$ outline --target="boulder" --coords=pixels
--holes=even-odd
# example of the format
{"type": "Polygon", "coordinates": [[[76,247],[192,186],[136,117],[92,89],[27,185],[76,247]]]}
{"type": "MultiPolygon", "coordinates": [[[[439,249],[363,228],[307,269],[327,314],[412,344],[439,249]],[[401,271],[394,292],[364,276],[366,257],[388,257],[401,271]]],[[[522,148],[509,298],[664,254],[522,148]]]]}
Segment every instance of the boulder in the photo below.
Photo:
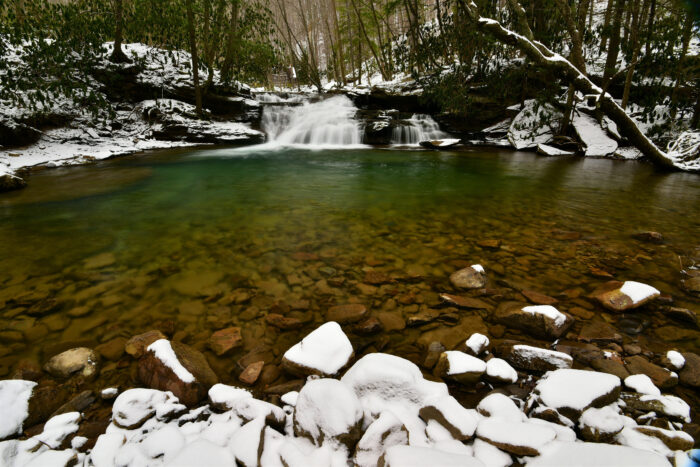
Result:
{"type": "Polygon", "coordinates": [[[551,305],[529,305],[516,302],[506,302],[499,305],[494,314],[494,318],[500,323],[508,327],[522,330],[536,337],[548,339],[555,339],[561,336],[572,325],[574,321],[572,317],[561,312],[551,305]]]}
{"type": "Polygon", "coordinates": [[[349,449],[355,446],[362,434],[363,409],[354,391],[340,381],[333,379],[316,379],[308,382],[299,393],[293,416],[293,426],[295,435],[309,438],[316,446],[321,446],[324,442],[344,446],[349,449]]]}
{"type": "Polygon", "coordinates": [[[694,441],[693,437],[683,431],[674,431],[652,426],[638,426],[633,429],[647,436],[655,437],[660,440],[670,449],[674,451],[686,451],[692,449],[694,445],[694,441]]]}
{"type": "Polygon", "coordinates": [[[676,396],[670,395],[656,395],[632,393],[623,392],[620,396],[622,400],[626,405],[626,409],[630,409],[645,412],[654,412],[658,415],[667,417],[674,420],[682,421],[688,423],[690,422],[690,406],[682,399],[676,396]]]}
{"type": "Polygon", "coordinates": [[[474,457],[463,453],[456,453],[443,451],[435,448],[415,446],[396,445],[387,449],[385,453],[381,456],[377,465],[379,467],[404,467],[408,466],[415,467],[455,466],[466,467],[483,467],[484,465],[481,461],[474,457]]]}
{"type": "Polygon", "coordinates": [[[625,366],[631,375],[642,374],[649,376],[656,386],[662,389],[668,389],[673,387],[678,384],[678,376],[671,372],[649,361],[645,358],[639,355],[631,356],[626,358],[625,366]]]}
{"type": "Polygon", "coordinates": [[[474,434],[479,418],[474,409],[465,409],[453,396],[445,396],[432,401],[420,409],[419,415],[426,423],[433,420],[446,429],[454,439],[462,441],[470,439],[474,434]]]}
{"type": "Polygon", "coordinates": [[[698,295],[700,296],[700,276],[696,276],[681,281],[684,289],[691,294],[698,295]]]}
{"type": "Polygon", "coordinates": [[[583,370],[569,369],[560,369],[546,373],[537,383],[530,397],[530,403],[534,402],[540,405],[555,409],[563,415],[573,420],[577,420],[583,411],[591,407],[598,408],[611,404],[618,399],[621,389],[621,382],[619,378],[609,374],[583,370]]]}
{"type": "Polygon", "coordinates": [[[639,307],[660,296],[660,292],[653,287],[645,284],[633,281],[626,281],[622,283],[618,281],[611,281],[601,287],[593,293],[594,298],[602,305],[611,311],[620,312],[631,310],[639,307]]]}
{"type": "Polygon", "coordinates": [[[0,192],[3,192],[15,190],[23,188],[26,186],[26,181],[23,179],[14,175],[7,173],[0,173],[0,192]]]}
{"type": "Polygon", "coordinates": [[[476,264],[469,267],[458,270],[450,276],[450,281],[456,288],[469,289],[481,288],[485,286],[487,282],[487,278],[484,270],[482,266],[478,264],[476,264]]]}
{"type": "Polygon", "coordinates": [[[554,298],[538,292],[530,290],[522,290],[521,293],[524,296],[531,302],[537,305],[553,305],[559,302],[554,298]]]}
{"type": "Polygon", "coordinates": [[[118,427],[126,429],[134,429],[139,427],[144,424],[147,420],[155,416],[159,421],[167,420],[181,413],[185,410],[184,406],[178,402],[177,398],[170,393],[152,389],[137,388],[125,391],[117,397],[112,406],[112,421],[118,427]]]}
{"type": "Polygon", "coordinates": [[[211,336],[208,343],[212,351],[218,356],[220,356],[235,348],[242,346],[243,342],[240,327],[230,327],[214,332],[211,336]]]}
{"type": "Polygon", "coordinates": [[[45,371],[55,377],[60,378],[68,378],[72,376],[79,376],[85,378],[92,378],[97,375],[99,358],[94,350],[84,347],[80,347],[65,351],[52,357],[44,366],[45,371]]]}
{"type": "Polygon", "coordinates": [[[162,339],[166,339],[166,336],[161,332],[157,330],[153,330],[134,336],[127,341],[125,345],[125,352],[135,358],[140,358],[145,353],[145,349],[151,344],[157,340],[162,339]]]}
{"type": "Polygon", "coordinates": [[[680,381],[682,385],[698,388],[700,387],[700,356],[694,353],[686,352],[682,354],[685,359],[685,363],[679,375],[680,381]]]}
{"type": "Polygon", "coordinates": [[[549,467],[553,466],[564,467],[596,467],[613,463],[615,466],[636,467],[640,466],[651,467],[669,467],[669,461],[663,456],[652,451],[602,443],[578,442],[561,442],[557,441],[546,447],[543,451],[541,456],[527,463],[529,467],[549,467]]]}
{"type": "Polygon", "coordinates": [[[117,361],[121,358],[125,351],[125,346],[127,339],[123,337],[117,337],[95,347],[95,351],[100,355],[107,360],[113,361],[117,361]]]}
{"type": "Polygon", "coordinates": [[[351,343],[337,322],[327,322],[310,333],[299,342],[286,351],[283,356],[282,363],[283,368],[294,375],[303,376],[311,375],[330,376],[338,374],[342,369],[348,365],[354,354],[351,343]]]}
{"type": "Polygon", "coordinates": [[[486,363],[482,360],[460,351],[446,351],[441,354],[435,367],[434,374],[439,377],[456,381],[468,385],[475,384],[486,370],[486,363]]]}
{"type": "Polygon", "coordinates": [[[465,343],[467,351],[468,352],[475,356],[477,356],[487,350],[490,343],[488,337],[480,333],[473,333],[466,341],[465,343]]]}
{"type": "Polygon", "coordinates": [[[518,376],[517,371],[506,361],[502,359],[493,357],[486,362],[486,371],[485,378],[491,382],[503,384],[511,384],[517,382],[518,376]]]}
{"type": "Polygon", "coordinates": [[[633,237],[638,240],[649,243],[660,244],[664,243],[664,237],[661,233],[653,231],[644,231],[633,234],[633,237]]]}
{"type": "Polygon", "coordinates": [[[165,339],[160,339],[148,346],[144,355],[138,361],[138,373],[140,381],[148,387],[165,391],[171,391],[184,405],[193,406],[205,398],[210,387],[217,383],[217,377],[202,353],[186,345],[176,341],[171,342],[165,339]]]}

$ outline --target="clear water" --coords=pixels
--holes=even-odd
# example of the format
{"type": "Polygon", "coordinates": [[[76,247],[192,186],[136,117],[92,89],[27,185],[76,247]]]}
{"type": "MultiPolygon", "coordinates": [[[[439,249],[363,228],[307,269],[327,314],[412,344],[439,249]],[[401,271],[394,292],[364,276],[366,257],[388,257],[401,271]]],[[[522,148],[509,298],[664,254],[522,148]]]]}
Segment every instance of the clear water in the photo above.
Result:
{"type": "MultiPolygon", "coordinates": [[[[437,152],[372,150],[323,151],[285,150],[258,152],[253,148],[156,152],[83,167],[50,170],[32,176],[27,190],[0,195],[0,313],[4,326],[0,333],[0,376],[9,375],[21,357],[43,363],[59,346],[90,345],[164,326],[186,342],[204,351],[222,380],[236,381],[233,362],[258,345],[270,347],[278,363],[283,351],[324,320],[328,306],[355,301],[367,304],[373,316],[406,318],[437,305],[437,293],[451,290],[448,275],[465,264],[482,263],[494,288],[531,289],[554,296],[579,288],[582,297],[605,280],[591,276],[591,268],[603,269],[618,278],[646,282],[673,296],[676,305],[700,312],[700,302],[681,290],[679,257],[698,255],[700,224],[700,176],[680,173],[660,174],[642,163],[589,159],[552,159],[508,151],[437,152]],[[219,359],[206,349],[210,332],[231,325],[242,326],[245,346],[219,359]],[[264,315],[274,309],[305,321],[300,330],[280,331],[265,324],[264,315]],[[665,245],[649,245],[630,238],[638,230],[656,230],[667,236],[665,245]],[[373,270],[396,280],[381,286],[366,283],[367,272],[373,270]],[[499,239],[500,250],[479,247],[479,240],[499,239]],[[284,304],[304,303],[293,311],[284,304]]],[[[424,341],[448,324],[430,325],[363,336],[348,328],[358,353],[380,349],[421,361],[424,341]]],[[[626,336],[658,351],[671,347],[698,350],[700,333],[689,328],[678,342],[663,342],[657,331],[665,326],[688,328],[658,313],[610,314],[591,306],[596,319],[618,324],[623,318],[647,322],[644,333],[626,336]]],[[[487,314],[460,310],[456,329],[467,338],[474,320],[492,330],[487,314]]],[[[585,299],[562,299],[559,308],[567,311],[585,299]]],[[[506,337],[533,340],[507,330],[506,337]]],[[[116,380],[119,373],[107,373],[100,378],[116,380]]],[[[499,299],[494,296],[484,298],[495,305],[499,299]]]]}

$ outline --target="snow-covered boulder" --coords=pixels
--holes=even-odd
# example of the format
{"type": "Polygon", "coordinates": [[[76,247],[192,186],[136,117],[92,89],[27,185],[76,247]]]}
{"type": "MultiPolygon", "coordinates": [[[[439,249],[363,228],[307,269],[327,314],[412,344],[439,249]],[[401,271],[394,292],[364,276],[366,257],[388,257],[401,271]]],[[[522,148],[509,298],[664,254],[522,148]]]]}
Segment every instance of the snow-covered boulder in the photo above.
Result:
{"type": "Polygon", "coordinates": [[[493,445],[502,450],[518,456],[534,456],[539,455],[542,448],[553,441],[556,437],[556,432],[552,429],[548,427],[537,423],[509,421],[498,417],[489,417],[481,420],[478,424],[476,433],[479,438],[493,445]]]}
{"type": "Polygon", "coordinates": [[[432,448],[411,446],[399,446],[390,447],[381,458],[378,465],[381,467],[432,467],[436,466],[447,467],[486,467],[481,461],[470,455],[447,452],[432,448]]]}
{"type": "Polygon", "coordinates": [[[434,420],[447,430],[453,439],[464,440],[470,439],[473,435],[479,418],[475,410],[464,408],[453,396],[444,396],[429,403],[419,410],[419,414],[421,418],[427,422],[434,420]]]}
{"type": "Polygon", "coordinates": [[[148,346],[144,355],[139,359],[138,372],[140,380],[150,388],[171,391],[184,405],[193,406],[205,398],[210,387],[218,382],[218,378],[209,365],[203,354],[196,350],[178,341],[171,342],[166,339],[158,339],[148,346]]]}
{"type": "Polygon", "coordinates": [[[661,392],[659,388],[656,387],[651,379],[647,375],[643,374],[637,374],[626,377],[624,381],[624,385],[628,388],[638,393],[643,394],[660,396],[661,392]]]}
{"type": "Polygon", "coordinates": [[[587,114],[577,113],[572,120],[572,124],[580,140],[586,147],[585,156],[601,157],[608,156],[614,153],[618,147],[618,143],[607,134],[607,133],[595,119],[587,114]]]}
{"type": "Polygon", "coordinates": [[[482,353],[487,350],[490,342],[488,337],[480,333],[474,333],[467,339],[465,343],[467,351],[468,352],[475,356],[478,356],[482,353]]]}
{"type": "Polygon", "coordinates": [[[610,404],[617,400],[620,395],[621,387],[621,382],[618,377],[610,374],[583,370],[569,369],[559,369],[545,374],[538,382],[530,396],[529,405],[535,403],[553,408],[570,419],[576,420],[582,412],[591,407],[599,408],[610,404]]]}
{"type": "Polygon", "coordinates": [[[681,371],[685,364],[685,357],[679,352],[675,350],[670,350],[666,353],[665,360],[672,369],[676,371],[681,371]]]}
{"type": "Polygon", "coordinates": [[[406,428],[400,420],[390,412],[388,411],[382,413],[379,417],[368,426],[357,445],[353,461],[357,467],[372,467],[376,466],[380,458],[390,447],[398,445],[408,445],[408,432],[406,428]]]}
{"type": "Polygon", "coordinates": [[[284,427],[285,419],[285,414],[283,410],[275,405],[258,399],[254,399],[251,393],[244,389],[234,387],[221,384],[215,384],[208,391],[209,400],[213,409],[222,412],[227,412],[236,416],[244,423],[259,418],[266,420],[266,422],[276,427],[284,427]]]}
{"type": "Polygon", "coordinates": [[[623,283],[613,281],[606,284],[594,293],[595,298],[606,308],[612,311],[622,312],[637,308],[660,296],[660,291],[649,285],[633,281],[626,281],[623,283]]]}
{"type": "Polygon", "coordinates": [[[486,369],[485,378],[491,382],[497,383],[508,384],[515,383],[518,379],[518,373],[508,362],[500,358],[494,358],[489,359],[486,363],[486,369]]]}
{"type": "Polygon", "coordinates": [[[431,400],[448,395],[447,386],[443,383],[439,383],[426,380],[417,366],[408,360],[392,355],[380,353],[371,353],[358,360],[345,374],[341,379],[344,384],[353,389],[363,406],[366,415],[373,419],[385,410],[391,410],[400,418],[400,413],[407,412],[415,414],[431,400]]]}
{"type": "Polygon", "coordinates": [[[33,390],[37,383],[32,381],[18,380],[4,380],[0,382],[0,412],[3,420],[0,424],[0,440],[22,433],[23,424],[28,416],[28,411],[29,401],[33,390]]]}
{"type": "Polygon", "coordinates": [[[323,324],[285,352],[282,361],[282,366],[288,371],[294,374],[303,376],[310,375],[330,376],[338,374],[351,360],[354,352],[350,342],[338,323],[332,321],[323,324]]]}
{"type": "Polygon", "coordinates": [[[574,156],[576,152],[559,149],[549,145],[545,144],[537,144],[537,153],[546,156],[554,157],[567,156],[574,156]]]}
{"type": "Polygon", "coordinates": [[[604,465],[609,465],[612,461],[616,467],[670,467],[670,463],[665,457],[651,451],[600,443],[562,442],[556,441],[543,448],[540,456],[525,463],[529,467],[549,467],[553,466],[564,467],[598,467],[604,465]]]}
{"type": "Polygon", "coordinates": [[[486,363],[480,359],[460,351],[446,351],[441,354],[435,367],[434,372],[436,376],[457,381],[463,384],[475,384],[486,370],[486,363]]]}
{"type": "Polygon", "coordinates": [[[504,394],[495,392],[488,395],[479,402],[476,409],[483,417],[497,418],[508,421],[515,422],[522,422],[526,420],[525,414],[521,411],[513,400],[504,394]]]}
{"type": "Polygon", "coordinates": [[[623,416],[611,406],[606,406],[601,408],[589,408],[584,411],[579,419],[579,426],[582,437],[587,441],[598,442],[608,442],[625,427],[624,423],[623,416]]]}
{"type": "Polygon", "coordinates": [[[524,370],[543,372],[557,369],[570,368],[573,364],[573,358],[569,355],[562,352],[521,344],[506,344],[501,346],[497,350],[499,355],[515,367],[524,370]]]}
{"type": "Polygon", "coordinates": [[[456,288],[469,289],[481,288],[485,286],[487,282],[487,277],[484,269],[480,264],[477,264],[461,269],[457,271],[450,276],[450,281],[456,288]]]}
{"type": "Polygon", "coordinates": [[[675,431],[652,426],[638,426],[633,428],[635,430],[647,436],[653,437],[658,439],[666,445],[670,450],[677,451],[677,450],[684,451],[692,449],[694,445],[694,440],[692,436],[683,431],[675,431]]]}
{"type": "Polygon", "coordinates": [[[182,412],[186,409],[171,392],[165,392],[152,389],[138,388],[125,391],[117,397],[112,406],[112,419],[114,424],[119,427],[127,429],[134,429],[139,427],[145,423],[150,418],[155,416],[157,420],[166,420],[182,412]]]}
{"type": "Polygon", "coordinates": [[[550,104],[544,104],[532,99],[524,102],[523,107],[513,120],[508,131],[508,140],[514,148],[519,150],[523,149],[534,148],[539,144],[545,144],[550,142],[558,128],[562,113],[550,104]]]}
{"type": "Polygon", "coordinates": [[[622,392],[621,397],[627,408],[647,412],[654,412],[658,415],[685,422],[690,422],[690,406],[682,399],[673,395],[657,395],[630,393],[622,392]]]}
{"type": "Polygon", "coordinates": [[[329,442],[349,448],[355,445],[362,435],[363,409],[354,391],[338,380],[332,379],[317,379],[309,382],[300,390],[294,412],[294,431],[297,436],[303,436],[308,438],[316,445],[320,446],[325,442],[329,442]]]}
{"type": "Polygon", "coordinates": [[[573,318],[567,314],[561,312],[551,305],[528,305],[516,302],[505,302],[498,306],[494,314],[495,319],[508,327],[522,330],[536,337],[548,339],[555,339],[561,336],[574,322],[573,318]]]}

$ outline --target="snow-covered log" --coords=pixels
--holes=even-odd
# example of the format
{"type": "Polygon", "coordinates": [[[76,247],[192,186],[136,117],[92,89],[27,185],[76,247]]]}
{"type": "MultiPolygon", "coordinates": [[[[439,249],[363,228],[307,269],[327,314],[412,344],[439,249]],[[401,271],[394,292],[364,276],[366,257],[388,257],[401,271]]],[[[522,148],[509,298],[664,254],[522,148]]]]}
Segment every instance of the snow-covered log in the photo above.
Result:
{"type": "MultiPolygon", "coordinates": [[[[694,171],[700,170],[696,162],[675,158],[675,153],[667,153],[658,148],[639,128],[636,123],[614,100],[612,96],[593,83],[589,78],[578,70],[572,63],[562,56],[552,51],[541,43],[503,27],[498,21],[480,16],[477,5],[472,0],[459,0],[460,6],[477,27],[503,43],[517,48],[535,63],[556,73],[582,93],[597,96],[598,105],[602,112],[616,124],[620,133],[625,137],[655,164],[670,169],[694,171]]],[[[527,34],[530,38],[532,33],[527,34]]]]}

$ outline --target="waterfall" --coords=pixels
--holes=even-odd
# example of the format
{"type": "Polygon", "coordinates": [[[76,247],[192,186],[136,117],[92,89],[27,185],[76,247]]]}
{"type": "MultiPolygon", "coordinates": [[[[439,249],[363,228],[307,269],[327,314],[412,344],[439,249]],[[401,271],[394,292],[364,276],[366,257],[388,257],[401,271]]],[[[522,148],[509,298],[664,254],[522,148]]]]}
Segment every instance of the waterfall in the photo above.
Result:
{"type": "Polygon", "coordinates": [[[266,132],[268,145],[279,146],[342,147],[361,145],[363,133],[361,125],[354,119],[357,109],[349,98],[340,95],[313,103],[307,102],[299,106],[264,106],[262,120],[262,129],[266,132]]]}
{"type": "Polygon", "coordinates": [[[410,119],[400,122],[392,131],[392,144],[399,145],[416,145],[422,141],[438,140],[442,139],[449,138],[448,134],[440,130],[439,124],[428,115],[424,114],[414,114],[410,119]]]}

